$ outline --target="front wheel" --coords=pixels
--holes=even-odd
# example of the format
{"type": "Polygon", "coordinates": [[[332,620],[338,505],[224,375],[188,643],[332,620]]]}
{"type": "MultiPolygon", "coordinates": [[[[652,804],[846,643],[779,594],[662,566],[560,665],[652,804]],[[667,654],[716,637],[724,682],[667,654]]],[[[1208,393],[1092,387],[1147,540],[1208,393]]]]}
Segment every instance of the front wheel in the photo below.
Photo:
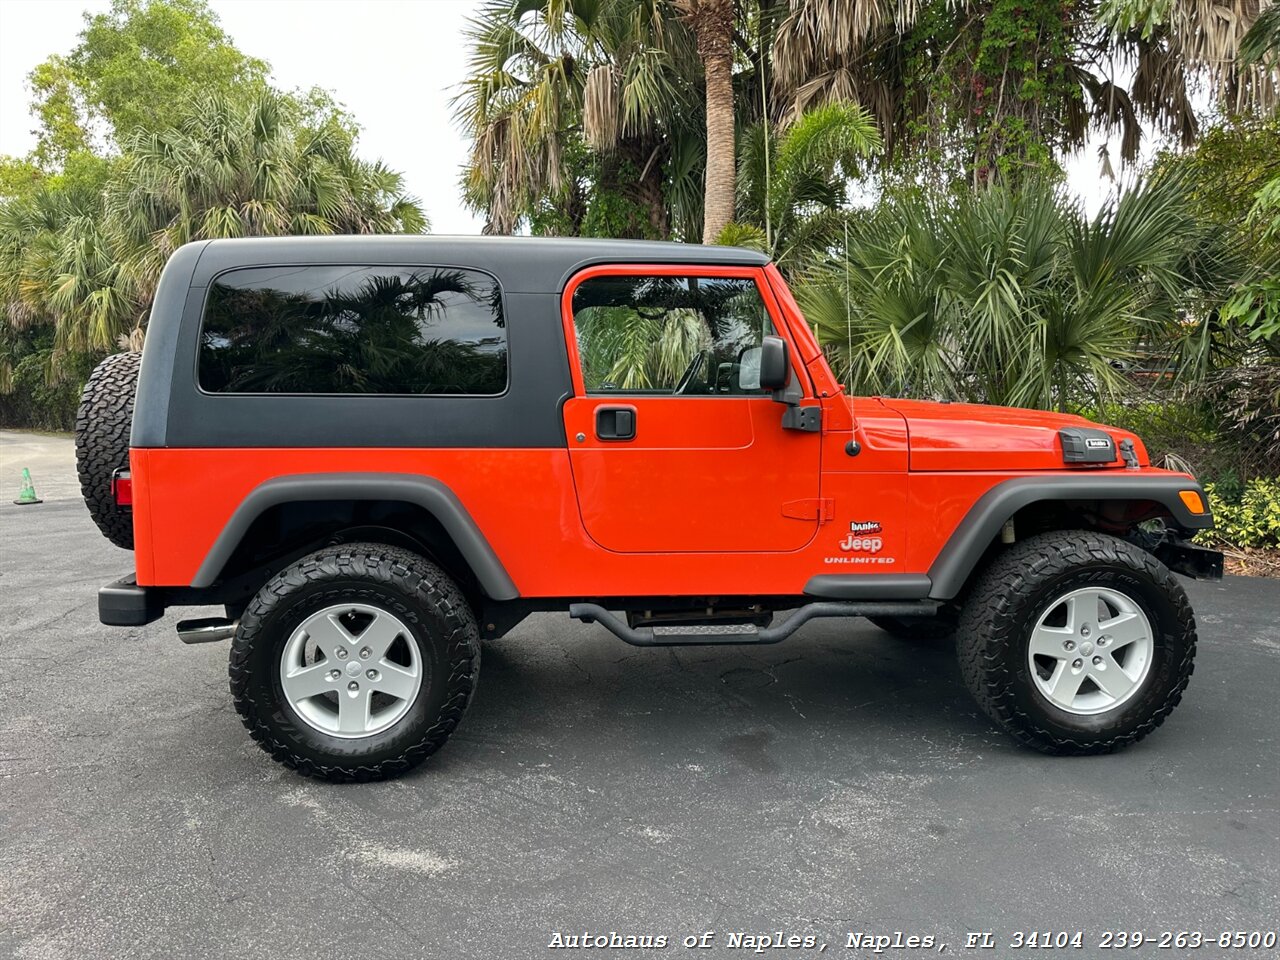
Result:
{"type": "Polygon", "coordinates": [[[1193,671],[1197,629],[1187,596],[1171,572],[1152,555],[1118,538],[1086,530],[1036,535],[998,555],[967,599],[957,631],[957,647],[964,679],[981,708],[1016,739],[1051,755],[1107,753],[1135,742],[1159,726],[1178,703],[1193,671]]]}
{"type": "Polygon", "coordinates": [[[440,748],[459,723],[474,690],[480,662],[479,636],[474,616],[457,586],[436,566],[408,551],[378,544],[335,545],[305,557],[267,582],[242,613],[232,646],[230,662],[231,691],[238,712],[253,738],[276,760],[310,776],[337,781],[372,781],[405,772],[440,748]]]}

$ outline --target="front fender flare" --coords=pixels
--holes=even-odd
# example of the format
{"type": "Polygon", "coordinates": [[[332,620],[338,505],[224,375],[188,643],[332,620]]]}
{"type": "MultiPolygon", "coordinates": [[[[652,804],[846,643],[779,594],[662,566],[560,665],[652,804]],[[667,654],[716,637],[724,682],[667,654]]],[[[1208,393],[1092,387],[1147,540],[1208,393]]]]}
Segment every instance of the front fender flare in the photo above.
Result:
{"type": "Polygon", "coordinates": [[[1178,495],[1183,490],[1196,490],[1208,504],[1201,485],[1190,477],[1170,474],[1151,475],[1129,474],[1125,475],[1059,475],[1015,478],[998,483],[975,502],[942,549],[927,572],[931,583],[930,598],[948,600],[956,597],[1003,525],[1021,509],[1035,502],[1090,500],[1121,501],[1152,501],[1168,509],[1179,526],[1186,530],[1206,529],[1213,526],[1212,514],[1192,514],[1178,495]]]}
{"type": "Polygon", "coordinates": [[[435,478],[410,474],[352,473],[301,474],[273,478],[254,488],[237,507],[203,560],[192,582],[191,587],[207,587],[213,584],[254,520],[270,507],[290,502],[332,500],[362,500],[401,501],[419,505],[439,521],[471,568],[486,596],[493,600],[511,600],[519,597],[518,590],[478,526],[450,488],[435,478]]]}

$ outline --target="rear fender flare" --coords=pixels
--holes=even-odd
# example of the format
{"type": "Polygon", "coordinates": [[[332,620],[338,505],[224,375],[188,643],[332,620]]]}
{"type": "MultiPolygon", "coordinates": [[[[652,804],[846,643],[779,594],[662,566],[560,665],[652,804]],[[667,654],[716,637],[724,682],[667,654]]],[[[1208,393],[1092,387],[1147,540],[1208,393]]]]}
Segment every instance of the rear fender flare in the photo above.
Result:
{"type": "Polygon", "coordinates": [[[927,572],[931,583],[930,598],[948,600],[956,597],[1005,523],[1023,508],[1037,502],[1090,500],[1155,502],[1168,509],[1177,525],[1188,531],[1209,528],[1214,524],[1210,514],[1192,514],[1179,497],[1180,491],[1195,490],[1207,501],[1200,484],[1190,477],[1175,475],[1142,476],[1131,474],[1127,476],[1056,476],[1015,478],[998,483],[975,502],[942,549],[927,572]]]}
{"type": "Polygon", "coordinates": [[[291,502],[333,500],[360,500],[401,501],[420,506],[437,519],[451,538],[489,599],[506,601],[518,598],[518,590],[478,526],[451,489],[438,479],[409,474],[352,473],[290,475],[274,478],[254,488],[237,507],[206,555],[191,583],[191,587],[207,587],[213,584],[257,517],[271,507],[291,502]]]}

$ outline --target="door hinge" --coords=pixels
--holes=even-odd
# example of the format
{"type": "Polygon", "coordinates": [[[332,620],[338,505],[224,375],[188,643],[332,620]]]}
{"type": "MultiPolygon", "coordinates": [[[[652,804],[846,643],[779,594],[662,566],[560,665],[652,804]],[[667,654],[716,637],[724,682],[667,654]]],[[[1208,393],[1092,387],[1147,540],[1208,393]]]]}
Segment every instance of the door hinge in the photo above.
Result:
{"type": "Polygon", "coordinates": [[[821,522],[831,520],[834,514],[834,505],[832,499],[817,498],[809,498],[786,502],[782,506],[782,513],[784,517],[803,520],[817,520],[821,522]]]}
{"type": "Polygon", "coordinates": [[[782,420],[782,428],[808,432],[820,432],[822,428],[822,406],[789,406],[784,412],[782,420]]]}

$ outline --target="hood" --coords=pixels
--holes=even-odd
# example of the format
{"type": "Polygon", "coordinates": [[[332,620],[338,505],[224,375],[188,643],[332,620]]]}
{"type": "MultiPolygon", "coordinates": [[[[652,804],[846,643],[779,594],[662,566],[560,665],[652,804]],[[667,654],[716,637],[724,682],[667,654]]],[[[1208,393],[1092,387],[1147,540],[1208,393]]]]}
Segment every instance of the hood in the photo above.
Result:
{"type": "Polygon", "coordinates": [[[1099,425],[1079,416],[1026,409],[971,404],[887,399],[883,403],[905,418],[909,441],[911,471],[999,471],[1008,470],[1121,469],[1125,466],[1120,447],[1121,441],[1131,441],[1140,466],[1148,465],[1147,451],[1136,435],[1121,429],[1099,425]]]}

